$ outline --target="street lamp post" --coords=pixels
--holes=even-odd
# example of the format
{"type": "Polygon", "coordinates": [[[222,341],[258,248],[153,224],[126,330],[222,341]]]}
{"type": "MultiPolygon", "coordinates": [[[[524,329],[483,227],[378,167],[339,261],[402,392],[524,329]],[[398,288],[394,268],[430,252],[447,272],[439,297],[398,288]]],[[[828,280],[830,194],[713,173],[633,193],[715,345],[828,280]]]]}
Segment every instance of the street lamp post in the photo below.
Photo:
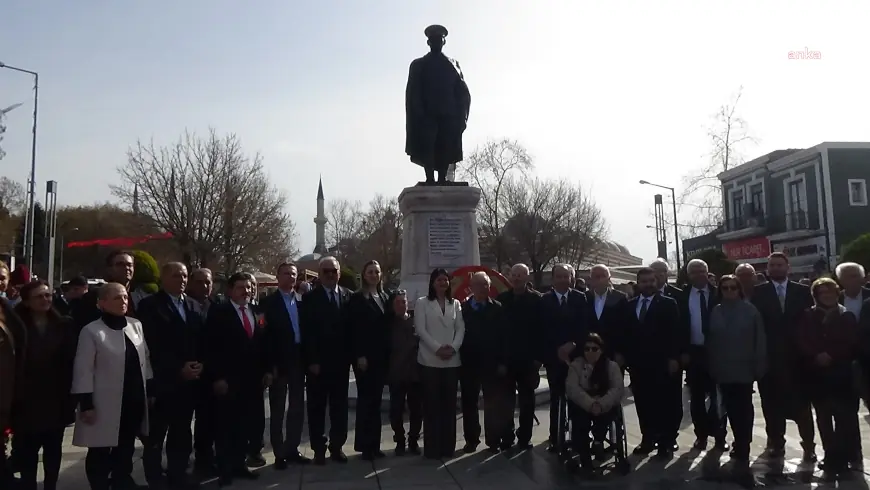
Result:
{"type": "Polygon", "coordinates": [[[638,182],[643,185],[648,185],[668,190],[670,190],[672,197],[674,224],[674,241],[676,249],[677,275],[682,269],[679,243],[678,220],[675,193],[675,189],[672,187],[665,186],[648,182],[649,181],[641,180],[638,182]]]}
{"type": "Polygon", "coordinates": [[[25,230],[24,251],[26,258],[27,265],[29,270],[33,270],[33,256],[34,234],[35,212],[35,185],[37,130],[38,99],[39,77],[37,72],[13,66],[0,62],[0,68],[3,68],[22,73],[32,75],[34,79],[34,97],[32,123],[31,167],[29,183],[28,198],[28,208],[25,226],[25,230]]]}
{"type": "MultiPolygon", "coordinates": [[[[59,268],[59,279],[58,283],[61,284],[63,283],[64,275],[64,258],[66,243],[64,235],[60,235],[60,254],[59,261],[60,259],[59,268]]],[[[69,232],[72,233],[79,231],[79,228],[74,228],[69,232]]]]}

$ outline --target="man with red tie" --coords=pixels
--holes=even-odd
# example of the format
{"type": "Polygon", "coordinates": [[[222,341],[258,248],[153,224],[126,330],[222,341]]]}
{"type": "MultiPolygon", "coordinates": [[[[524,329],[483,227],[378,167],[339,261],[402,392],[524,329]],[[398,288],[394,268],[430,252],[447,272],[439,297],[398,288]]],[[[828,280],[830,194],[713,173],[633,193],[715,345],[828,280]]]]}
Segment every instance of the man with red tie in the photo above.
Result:
{"type": "Polygon", "coordinates": [[[264,338],[265,319],[256,306],[250,303],[254,293],[253,284],[245,273],[235,273],[228,279],[228,302],[214,305],[209,309],[206,325],[207,336],[205,341],[207,356],[204,365],[204,374],[212,384],[217,400],[218,429],[216,436],[217,455],[221,486],[230,485],[236,477],[248,480],[256,479],[257,475],[246,468],[245,461],[247,454],[260,451],[261,426],[256,423],[256,414],[262,410],[264,387],[271,383],[271,368],[264,338]]]}

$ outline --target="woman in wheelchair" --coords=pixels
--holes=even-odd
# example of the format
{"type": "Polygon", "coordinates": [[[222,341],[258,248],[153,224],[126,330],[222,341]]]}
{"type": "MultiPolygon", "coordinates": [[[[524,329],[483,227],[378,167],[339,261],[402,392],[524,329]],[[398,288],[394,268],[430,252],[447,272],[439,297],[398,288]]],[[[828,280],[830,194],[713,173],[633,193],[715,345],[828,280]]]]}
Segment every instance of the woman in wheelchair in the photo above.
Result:
{"type": "Polygon", "coordinates": [[[585,342],[582,356],[570,363],[566,384],[566,393],[571,421],[571,434],[572,448],[578,456],[582,467],[588,468],[592,461],[589,435],[590,431],[595,435],[594,450],[601,450],[610,424],[618,415],[624,389],[624,377],[619,365],[603,354],[603,340],[598,334],[590,333],[585,342]]]}

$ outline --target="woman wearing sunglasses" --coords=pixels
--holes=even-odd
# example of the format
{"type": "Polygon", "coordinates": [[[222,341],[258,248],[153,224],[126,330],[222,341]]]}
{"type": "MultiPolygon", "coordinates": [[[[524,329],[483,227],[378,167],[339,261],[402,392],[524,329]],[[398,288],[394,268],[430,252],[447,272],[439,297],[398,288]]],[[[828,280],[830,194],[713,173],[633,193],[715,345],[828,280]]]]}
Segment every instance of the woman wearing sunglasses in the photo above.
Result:
{"type": "Polygon", "coordinates": [[[765,330],[760,313],[751,303],[744,301],[744,295],[740,281],[733,275],[724,275],[719,281],[720,303],[713,308],[710,315],[709,327],[705,334],[705,343],[711,377],[718,387],[721,394],[721,401],[730,423],[734,439],[731,454],[736,474],[741,477],[749,476],[749,454],[754,421],[753,383],[762,377],[766,370],[767,355],[765,330]]]}
{"type": "Polygon", "coordinates": [[[592,462],[589,435],[591,430],[603,436],[617,412],[622,399],[624,388],[623,374],[617,363],[602,355],[603,345],[602,339],[598,334],[590,333],[586,339],[583,350],[583,355],[572,362],[569,367],[566,384],[566,395],[569,401],[569,412],[572,422],[571,438],[574,451],[578,454],[581,468],[591,469],[592,462]]]}

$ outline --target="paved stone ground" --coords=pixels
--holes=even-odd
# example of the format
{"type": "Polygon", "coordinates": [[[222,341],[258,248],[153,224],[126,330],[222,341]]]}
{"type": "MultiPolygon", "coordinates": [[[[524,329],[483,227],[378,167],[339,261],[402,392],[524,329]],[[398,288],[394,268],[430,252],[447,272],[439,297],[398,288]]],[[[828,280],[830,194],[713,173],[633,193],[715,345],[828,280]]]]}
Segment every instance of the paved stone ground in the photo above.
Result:
{"type": "MultiPolygon", "coordinates": [[[[548,411],[541,406],[536,414],[542,425],[535,427],[532,451],[494,455],[483,451],[467,456],[458,451],[455,460],[431,463],[419,457],[407,456],[400,458],[392,456],[392,433],[387,423],[383,432],[383,448],[390,456],[374,463],[361,461],[352,450],[352,432],[345,450],[351,459],[347,465],[329,463],[324,467],[292,467],[286,472],[274,472],[270,465],[258,470],[262,477],[257,482],[237,482],[232,488],[243,490],[278,489],[331,490],[395,489],[410,488],[417,490],[440,489],[490,490],[537,489],[558,490],[578,487],[676,490],[691,485],[691,489],[738,488],[735,484],[721,481],[717,469],[729,458],[690,450],[693,436],[687,409],[679,441],[681,450],[671,462],[631,458],[633,470],[629,476],[606,475],[590,482],[569,474],[543,446],[547,437],[548,411]]],[[[763,484],[770,487],[835,488],[834,484],[819,483],[818,476],[812,469],[799,467],[800,450],[795,426],[789,422],[788,449],[785,470],[794,474],[790,481],[773,481],[763,478],[768,465],[757,459],[752,468],[763,484]]],[[[71,446],[72,428],[67,431],[64,462],[60,485],[61,490],[83,490],[88,488],[83,469],[85,450],[71,446]]],[[[630,448],[638,443],[640,434],[631,397],[624,402],[630,448]]],[[[756,394],[756,426],[752,457],[757,458],[764,446],[765,436],[759,401],[756,394]]],[[[870,416],[862,404],[860,417],[865,455],[870,455],[870,416]]],[[[839,488],[868,489],[868,475],[856,474],[851,481],[839,483],[839,488]]],[[[457,449],[462,447],[462,424],[459,420],[457,449]]],[[[141,464],[136,462],[137,479],[142,482],[141,464]]],[[[216,488],[216,483],[206,482],[203,488],[216,488]]],[[[271,464],[272,458],[268,445],[265,454],[271,464]]],[[[304,443],[302,450],[311,456],[310,448],[304,443]]],[[[865,460],[865,464],[870,470],[870,461],[865,460]]]]}

